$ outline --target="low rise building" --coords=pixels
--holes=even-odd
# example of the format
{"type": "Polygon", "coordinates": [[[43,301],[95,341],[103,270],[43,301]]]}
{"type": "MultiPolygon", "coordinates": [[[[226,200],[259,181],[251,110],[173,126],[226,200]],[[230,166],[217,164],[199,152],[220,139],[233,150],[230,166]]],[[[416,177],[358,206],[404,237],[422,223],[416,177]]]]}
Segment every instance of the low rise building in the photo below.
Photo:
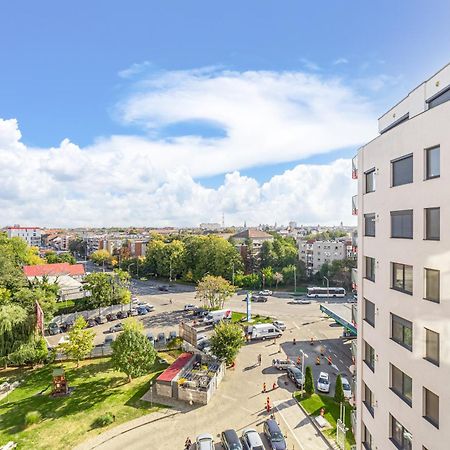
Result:
{"type": "Polygon", "coordinates": [[[15,225],[7,228],[7,234],[8,238],[18,237],[26,241],[29,246],[41,247],[41,242],[42,230],[37,227],[22,227],[19,225],[15,225]]]}

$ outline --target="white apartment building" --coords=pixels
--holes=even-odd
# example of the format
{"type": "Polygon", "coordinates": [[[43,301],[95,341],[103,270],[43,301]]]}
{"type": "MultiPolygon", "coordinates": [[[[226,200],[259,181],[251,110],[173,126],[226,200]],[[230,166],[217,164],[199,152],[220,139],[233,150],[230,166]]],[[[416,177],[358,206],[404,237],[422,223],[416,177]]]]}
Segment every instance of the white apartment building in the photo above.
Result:
{"type": "Polygon", "coordinates": [[[19,225],[15,225],[11,227],[7,227],[7,234],[8,238],[18,237],[26,241],[29,246],[41,247],[41,241],[42,229],[35,227],[22,227],[19,225]]]}
{"type": "Polygon", "coordinates": [[[450,98],[450,64],[419,86],[379,119],[380,135],[359,150],[357,156],[358,195],[354,202],[358,220],[358,296],[357,383],[356,396],[357,408],[356,431],[357,449],[371,449],[446,450],[450,448],[450,231],[450,98]]]}

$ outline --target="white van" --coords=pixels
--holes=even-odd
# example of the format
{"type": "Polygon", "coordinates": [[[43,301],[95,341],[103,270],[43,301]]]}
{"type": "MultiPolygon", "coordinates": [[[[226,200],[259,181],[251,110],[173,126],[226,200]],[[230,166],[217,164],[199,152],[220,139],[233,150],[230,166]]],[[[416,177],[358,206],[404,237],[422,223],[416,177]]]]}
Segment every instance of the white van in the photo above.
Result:
{"type": "Polygon", "coordinates": [[[231,319],[232,315],[232,311],[229,309],[221,309],[223,310],[210,311],[207,316],[203,319],[204,323],[210,324],[214,324],[222,320],[226,320],[231,319]]]}
{"type": "Polygon", "coordinates": [[[272,339],[276,338],[281,337],[283,332],[273,324],[257,324],[252,326],[249,330],[250,339],[261,339],[263,340],[268,339],[272,339]]]}

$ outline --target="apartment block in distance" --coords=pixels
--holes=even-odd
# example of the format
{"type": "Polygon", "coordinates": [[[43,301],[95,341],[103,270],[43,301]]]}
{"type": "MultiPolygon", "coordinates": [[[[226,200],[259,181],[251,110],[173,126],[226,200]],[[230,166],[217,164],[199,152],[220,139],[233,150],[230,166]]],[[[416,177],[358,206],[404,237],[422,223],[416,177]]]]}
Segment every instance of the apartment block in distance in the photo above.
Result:
{"type": "Polygon", "coordinates": [[[358,178],[358,195],[353,204],[354,211],[358,216],[358,314],[356,420],[357,449],[377,450],[446,450],[450,447],[450,162],[450,64],[420,85],[379,119],[379,136],[358,150],[352,178],[358,178]]]}
{"type": "Polygon", "coordinates": [[[8,238],[18,237],[26,241],[29,246],[41,247],[41,238],[42,232],[40,228],[34,227],[22,227],[19,225],[15,225],[7,228],[7,234],[8,238]]]}

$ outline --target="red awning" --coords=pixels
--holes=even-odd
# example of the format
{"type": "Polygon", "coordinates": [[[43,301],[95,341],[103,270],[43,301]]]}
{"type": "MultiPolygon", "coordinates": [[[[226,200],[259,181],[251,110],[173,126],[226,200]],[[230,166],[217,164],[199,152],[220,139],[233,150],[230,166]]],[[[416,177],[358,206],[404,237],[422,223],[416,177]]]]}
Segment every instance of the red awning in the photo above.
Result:
{"type": "Polygon", "coordinates": [[[175,361],[172,365],[168,367],[165,371],[161,373],[157,379],[157,381],[162,381],[169,382],[173,380],[177,375],[190,361],[194,356],[193,354],[189,353],[182,353],[175,361]]]}

